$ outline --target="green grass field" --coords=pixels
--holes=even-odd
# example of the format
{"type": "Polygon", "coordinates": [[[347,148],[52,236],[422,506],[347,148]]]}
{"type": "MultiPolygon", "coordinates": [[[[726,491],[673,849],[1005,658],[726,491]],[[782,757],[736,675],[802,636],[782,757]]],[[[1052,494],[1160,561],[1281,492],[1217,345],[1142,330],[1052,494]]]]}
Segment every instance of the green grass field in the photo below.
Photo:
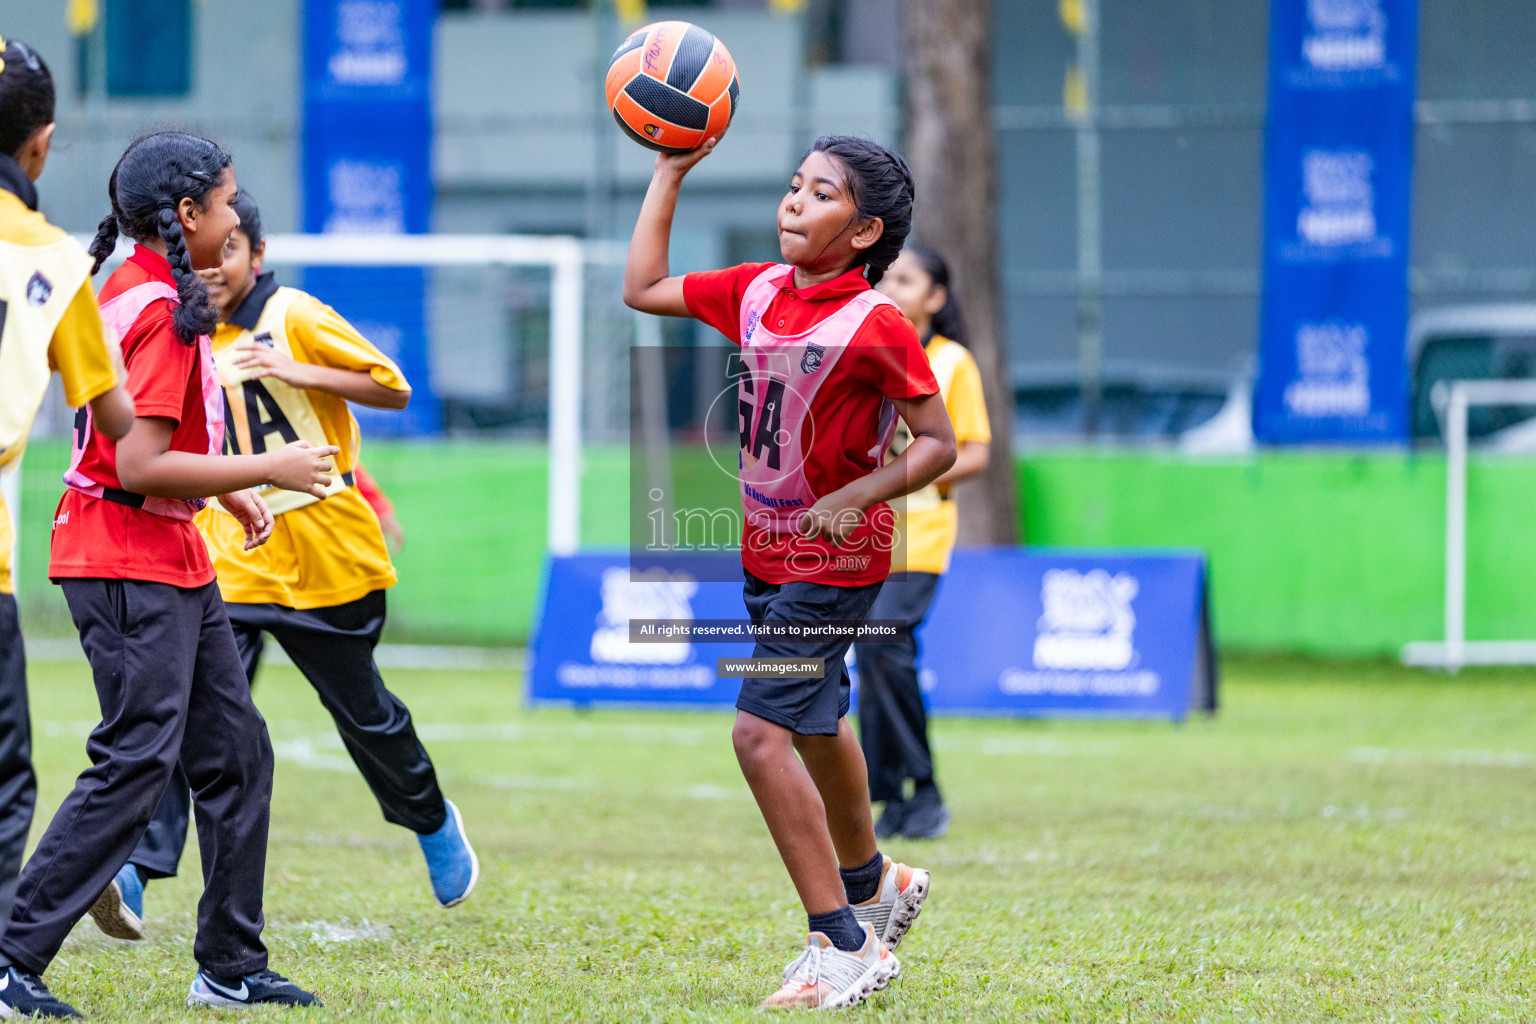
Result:
{"type": "MultiPolygon", "coordinates": [[[[1536,973],[1536,673],[1471,671],[1451,680],[1378,664],[1240,660],[1228,663],[1220,717],[1186,724],[940,720],[935,727],[942,775],[956,814],[953,833],[934,844],[890,843],[888,852],[934,871],[929,907],[902,949],[903,977],[855,1014],[882,1021],[1529,1021],[1536,973]]],[[[328,1005],[313,1020],[762,1020],[755,1007],[803,938],[803,917],[732,758],[727,715],[524,710],[513,674],[394,671],[391,681],[415,711],[449,794],[462,806],[483,863],[482,884],[468,904],[447,913],[432,905],[413,837],[383,822],[305,682],[289,669],[268,668],[256,691],[279,754],[267,883],[267,934],[274,966],[321,992],[328,1005]]],[[[148,941],[134,946],[103,938],[87,920],[71,937],[46,979],[96,1021],[206,1020],[184,1009],[198,876],[194,845],[178,881],[150,885],[148,941]]],[[[84,763],[83,736],[94,720],[95,702],[84,666],[34,665],[31,680],[43,823],[84,763]]]]}

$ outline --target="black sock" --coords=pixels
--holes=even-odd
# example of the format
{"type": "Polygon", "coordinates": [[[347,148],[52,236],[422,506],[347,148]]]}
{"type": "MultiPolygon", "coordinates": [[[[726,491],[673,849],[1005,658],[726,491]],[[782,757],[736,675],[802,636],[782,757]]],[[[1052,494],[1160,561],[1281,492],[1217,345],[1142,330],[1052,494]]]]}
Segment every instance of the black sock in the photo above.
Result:
{"type": "Polygon", "coordinates": [[[854,868],[839,868],[841,877],[849,903],[856,904],[865,902],[870,899],[878,892],[884,858],[878,850],[874,857],[866,863],[854,868]]]}
{"type": "Polygon", "coordinates": [[[808,931],[823,933],[840,951],[855,952],[862,948],[866,938],[863,930],[853,913],[851,907],[846,905],[838,910],[830,913],[808,915],[808,931]]]}

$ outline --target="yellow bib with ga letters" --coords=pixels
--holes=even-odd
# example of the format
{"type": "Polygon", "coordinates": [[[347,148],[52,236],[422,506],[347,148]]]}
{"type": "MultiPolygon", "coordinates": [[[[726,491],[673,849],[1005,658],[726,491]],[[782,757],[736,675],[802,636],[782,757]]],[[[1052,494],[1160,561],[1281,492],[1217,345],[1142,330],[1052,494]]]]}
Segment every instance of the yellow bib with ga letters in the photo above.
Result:
{"type": "Polygon", "coordinates": [[[0,240],[0,467],[8,464],[20,455],[50,379],[49,345],[65,312],[90,274],[92,261],[76,241],[66,236],[45,246],[30,246],[0,240]]]}
{"type": "MultiPolygon", "coordinates": [[[[243,332],[215,352],[215,363],[225,389],[226,411],[225,454],[262,454],[301,439],[319,448],[330,444],[308,392],[270,376],[257,380],[250,379],[247,371],[234,365],[242,345],[251,342],[269,346],[292,358],[294,354],[286,332],[286,317],[291,306],[303,293],[294,288],[280,287],[265,304],[254,330],[243,332]]],[[[256,488],[275,517],[321,500],[310,493],[286,490],[266,485],[256,488]]],[[[324,497],[338,493],[352,484],[351,452],[340,453],[334,460],[336,471],[324,497]]]]}

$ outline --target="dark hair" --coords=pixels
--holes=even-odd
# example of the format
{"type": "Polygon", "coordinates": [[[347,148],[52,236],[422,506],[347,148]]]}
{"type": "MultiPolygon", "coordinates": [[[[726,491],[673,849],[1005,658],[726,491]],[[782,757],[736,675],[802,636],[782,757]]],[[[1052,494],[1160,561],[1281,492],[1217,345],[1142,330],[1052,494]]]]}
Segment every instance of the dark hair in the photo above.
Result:
{"type": "Polygon", "coordinates": [[[219,185],[224,170],[233,164],[230,155],[212,141],[181,132],[160,132],[139,137],[129,146],[110,175],[108,190],[112,211],[103,219],[88,251],[95,260],[93,275],[114,250],[119,231],[140,242],[153,236],[164,241],[180,301],[174,312],[175,329],[183,342],[190,345],[217,325],[217,316],[205,286],[192,268],[177,210],[181,199],[190,198],[200,208],[205,208],[210,193],[219,185]]]}
{"type": "Polygon", "coordinates": [[[26,143],[38,130],[54,121],[55,91],[50,71],[40,55],[26,44],[17,40],[0,39],[0,126],[0,153],[14,158],[26,143]]]}
{"type": "Polygon", "coordinates": [[[815,140],[808,152],[822,152],[834,157],[847,169],[847,184],[860,217],[880,218],[884,226],[883,234],[874,244],[862,252],[861,261],[866,267],[866,277],[871,284],[877,283],[900,252],[910,231],[915,188],[911,171],[900,155],[871,140],[852,136],[824,136],[815,140]]]}
{"type": "Polygon", "coordinates": [[[905,248],[918,262],[930,278],[933,286],[945,288],[946,302],[932,318],[931,333],[965,345],[963,324],[957,299],[951,284],[949,266],[942,256],[935,250],[919,243],[908,243],[905,248]]]}
{"type": "Polygon", "coordinates": [[[239,188],[230,204],[240,219],[239,230],[246,236],[253,251],[260,246],[264,237],[260,211],[254,198],[245,188],[239,188]]]}

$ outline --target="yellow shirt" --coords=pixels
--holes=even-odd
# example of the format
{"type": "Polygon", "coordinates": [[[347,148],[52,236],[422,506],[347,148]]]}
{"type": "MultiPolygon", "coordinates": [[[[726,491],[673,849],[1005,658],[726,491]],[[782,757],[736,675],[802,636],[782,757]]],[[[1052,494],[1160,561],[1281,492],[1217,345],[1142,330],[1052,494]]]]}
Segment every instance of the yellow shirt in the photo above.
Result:
{"type": "MultiPolygon", "coordinates": [[[[896,547],[892,559],[892,570],[941,574],[947,572],[958,533],[958,508],[949,495],[949,488],[931,485],[901,501],[896,521],[896,547]]],[[[957,445],[970,441],[990,443],[991,437],[980,373],[973,356],[964,346],[940,336],[934,336],[924,349],[933,368],[952,423],[957,445]]],[[[910,439],[903,422],[899,431],[910,439]]]]}
{"type": "MultiPolygon", "coordinates": [[[[351,602],[398,581],[376,516],[355,486],[346,486],[330,496],[277,515],[272,536],[264,546],[245,552],[243,529],[233,517],[212,505],[196,519],[208,542],[224,601],[235,603],[272,603],[295,609],[329,607],[351,602]]],[[[332,309],[306,293],[295,293],[280,326],[295,360],[344,370],[368,372],[377,383],[398,391],[410,388],[397,366],[332,309]]],[[[305,400],[324,437],[303,437],[312,443],[335,445],[341,450],[334,460],[337,475],[348,480],[357,460],[359,437],[356,423],[344,399],[321,391],[293,389],[283,401],[305,400]]],[[[265,322],[252,329],[228,322],[218,327],[211,341],[215,356],[270,329],[265,322]]],[[[225,387],[230,403],[242,402],[249,382],[225,387]]],[[[275,302],[281,296],[259,286],[252,298],[275,302]]],[[[284,386],[270,378],[253,383],[263,385],[263,396],[284,386]]],[[[285,436],[272,436],[265,441],[268,449],[285,444],[285,436]]],[[[245,407],[261,409],[264,418],[272,407],[264,402],[245,407]]],[[[240,320],[243,306],[231,320],[240,320]]],[[[243,420],[243,408],[234,414],[243,420]]]]}
{"type": "MultiPolygon", "coordinates": [[[[82,406],[113,388],[117,380],[89,276],[89,258],[64,232],[48,223],[42,215],[30,209],[11,192],[0,190],[0,258],[27,264],[36,255],[28,250],[54,249],[51,257],[37,257],[72,268],[77,279],[83,267],[84,278],[74,289],[46,342],[47,369],[61,374],[66,399],[72,407],[82,406]]],[[[43,393],[23,381],[21,373],[0,373],[0,404],[18,426],[19,441],[0,452],[0,468],[19,458],[25,445],[26,427],[35,415],[43,393]]],[[[0,498],[0,593],[12,594],[11,557],[14,535],[9,512],[0,498]]],[[[0,321],[0,339],[15,345],[43,344],[43,338],[19,337],[6,333],[6,324],[0,321]]],[[[7,302],[33,302],[42,292],[8,297],[7,302]]],[[[38,306],[53,301],[50,295],[38,306]]]]}

